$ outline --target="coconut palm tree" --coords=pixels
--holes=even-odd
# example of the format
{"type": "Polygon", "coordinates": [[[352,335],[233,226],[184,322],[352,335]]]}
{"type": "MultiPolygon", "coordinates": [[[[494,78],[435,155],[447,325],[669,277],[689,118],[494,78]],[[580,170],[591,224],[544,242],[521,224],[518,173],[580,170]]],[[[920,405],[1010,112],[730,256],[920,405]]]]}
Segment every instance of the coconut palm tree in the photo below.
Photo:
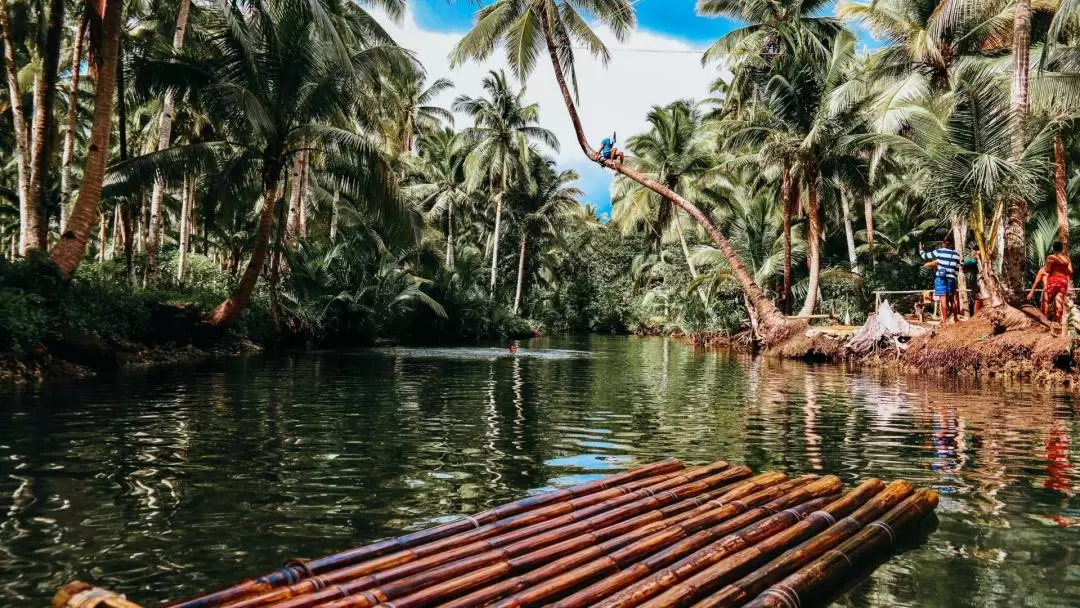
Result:
{"type": "Polygon", "coordinates": [[[525,274],[526,256],[530,240],[536,241],[548,239],[557,241],[574,227],[584,228],[585,225],[575,226],[575,220],[580,217],[576,212],[580,206],[580,201],[585,192],[573,185],[579,178],[578,172],[571,170],[556,172],[554,161],[540,157],[534,157],[529,168],[529,179],[520,181],[517,188],[512,194],[515,205],[513,210],[520,238],[517,279],[513,309],[514,314],[519,314],[525,274]]]}
{"type": "Polygon", "coordinates": [[[521,174],[533,153],[532,143],[542,143],[556,152],[560,145],[554,133],[536,125],[539,121],[539,106],[525,103],[525,88],[513,92],[504,72],[491,71],[481,83],[488,97],[474,98],[463,95],[454,101],[453,110],[469,115],[475,123],[462,133],[471,147],[470,159],[471,173],[490,188],[495,214],[495,222],[492,240],[490,291],[494,294],[497,278],[497,266],[503,208],[510,181],[521,174]]]}
{"type": "Polygon", "coordinates": [[[686,199],[627,165],[603,160],[590,145],[575,105],[576,88],[575,45],[606,61],[610,60],[610,52],[581,14],[588,13],[596,24],[607,27],[617,39],[624,40],[636,22],[632,3],[628,0],[539,0],[527,3],[516,0],[498,0],[477,11],[474,27],[462,38],[452,54],[452,63],[487,59],[503,41],[511,68],[522,81],[535,68],[538,57],[546,51],[583,152],[589,159],[630,178],[675,203],[699,223],[729,260],[742,288],[759,312],[767,344],[775,344],[786,339],[799,327],[787,321],[761,288],[756,284],[724,236],[702,211],[686,199]]]}
{"type": "Polygon", "coordinates": [[[430,218],[443,220],[445,228],[445,264],[452,269],[455,264],[455,229],[457,218],[480,195],[471,186],[465,167],[469,151],[465,138],[454,133],[452,129],[445,128],[424,136],[420,141],[421,156],[409,176],[409,183],[404,189],[404,195],[427,212],[430,218]]]}
{"type": "MultiPolygon", "coordinates": [[[[232,295],[211,312],[205,320],[214,326],[234,320],[245,306],[257,282],[269,250],[269,242],[284,171],[295,157],[315,147],[337,160],[328,169],[343,195],[360,199],[383,214],[401,214],[393,176],[375,141],[366,135],[343,127],[359,88],[369,85],[382,66],[395,65],[400,68],[407,60],[382,31],[363,31],[358,53],[343,52],[342,38],[359,33],[326,21],[319,6],[293,2],[267,2],[244,7],[232,6],[215,15],[210,24],[216,41],[213,55],[181,53],[161,63],[159,72],[175,80],[168,84],[196,93],[207,114],[219,128],[221,140],[170,148],[138,159],[122,169],[128,173],[169,177],[165,165],[205,163],[208,158],[227,158],[258,173],[260,184],[259,219],[252,256],[232,295]]],[[[361,8],[354,6],[341,8],[347,20],[363,20],[361,8]]]]}

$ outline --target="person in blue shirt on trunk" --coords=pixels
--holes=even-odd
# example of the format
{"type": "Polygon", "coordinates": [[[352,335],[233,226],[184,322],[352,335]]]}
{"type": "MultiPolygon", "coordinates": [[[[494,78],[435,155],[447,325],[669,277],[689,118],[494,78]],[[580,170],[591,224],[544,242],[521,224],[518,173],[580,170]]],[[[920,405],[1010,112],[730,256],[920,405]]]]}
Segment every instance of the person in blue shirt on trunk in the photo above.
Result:
{"type": "Polygon", "coordinates": [[[934,288],[934,297],[938,300],[942,326],[948,324],[949,312],[952,308],[954,322],[959,323],[958,281],[957,277],[962,261],[961,255],[953,249],[952,237],[947,236],[942,242],[940,247],[932,251],[923,251],[921,242],[919,248],[922,259],[929,261],[936,269],[934,288]]]}
{"type": "Polygon", "coordinates": [[[601,143],[599,152],[601,159],[616,161],[620,164],[624,163],[625,157],[623,152],[615,148],[616,139],[616,135],[614,132],[611,138],[605,138],[601,143]]]}

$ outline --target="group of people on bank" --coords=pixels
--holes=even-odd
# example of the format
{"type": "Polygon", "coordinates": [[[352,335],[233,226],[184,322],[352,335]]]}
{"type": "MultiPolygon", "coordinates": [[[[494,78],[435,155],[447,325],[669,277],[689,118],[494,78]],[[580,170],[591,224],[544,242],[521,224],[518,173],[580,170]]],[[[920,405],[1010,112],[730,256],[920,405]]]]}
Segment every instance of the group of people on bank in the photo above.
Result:
{"type": "MultiPolygon", "coordinates": [[[[967,310],[970,315],[978,314],[990,296],[986,282],[979,269],[980,255],[976,249],[966,259],[955,249],[952,236],[946,236],[938,248],[925,252],[920,244],[920,255],[927,263],[925,267],[935,269],[933,300],[937,305],[942,325],[948,324],[951,316],[953,323],[959,323],[962,306],[958,278],[961,271],[966,272],[967,290],[967,310]]],[[[1061,242],[1056,242],[1043,267],[1039,270],[1027,295],[1027,300],[1034,304],[1036,293],[1041,293],[1039,304],[1041,311],[1054,322],[1061,323],[1066,319],[1065,312],[1071,304],[1070,285],[1073,272],[1072,262],[1061,242]]]]}

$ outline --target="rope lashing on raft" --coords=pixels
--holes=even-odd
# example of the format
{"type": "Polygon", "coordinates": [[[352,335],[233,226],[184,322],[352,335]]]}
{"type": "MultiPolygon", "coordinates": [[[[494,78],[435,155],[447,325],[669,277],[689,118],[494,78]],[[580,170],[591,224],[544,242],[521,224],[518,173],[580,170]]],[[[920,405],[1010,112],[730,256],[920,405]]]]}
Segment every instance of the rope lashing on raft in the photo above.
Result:
{"type": "Polygon", "coordinates": [[[778,583],[766,591],[763,595],[777,598],[787,608],[801,608],[801,601],[798,594],[790,587],[781,583],[778,583]]]}

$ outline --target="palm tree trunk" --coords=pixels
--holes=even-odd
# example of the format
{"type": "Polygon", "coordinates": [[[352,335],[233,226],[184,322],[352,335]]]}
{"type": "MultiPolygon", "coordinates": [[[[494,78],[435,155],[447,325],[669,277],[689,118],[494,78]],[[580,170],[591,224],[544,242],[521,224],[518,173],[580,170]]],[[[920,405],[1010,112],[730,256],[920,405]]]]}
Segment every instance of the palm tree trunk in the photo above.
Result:
{"type": "MultiPolygon", "coordinates": [[[[1031,0],[1018,0],[1014,5],[1013,50],[1011,98],[1012,120],[1011,150],[1013,162],[1020,160],[1026,145],[1029,106],[1028,99],[1028,84],[1030,53],[1031,0]]],[[[1028,202],[1023,196],[1015,196],[1010,203],[1005,234],[1005,246],[1001,284],[1008,299],[1016,300],[1023,297],[1026,266],[1026,226],[1029,214],[1028,202]]]]}
{"type": "Polygon", "coordinates": [[[183,283],[186,278],[187,262],[190,239],[193,224],[191,220],[194,206],[195,191],[194,176],[190,174],[185,177],[182,199],[178,257],[176,278],[178,283],[183,283]]]}
{"type": "Polygon", "coordinates": [[[454,267],[455,254],[454,247],[454,226],[453,203],[449,203],[447,209],[447,231],[446,254],[446,263],[448,268],[453,269],[454,267]]]}
{"type": "Polygon", "coordinates": [[[301,238],[307,238],[308,218],[308,210],[310,197],[308,192],[310,171],[310,152],[305,150],[302,154],[302,172],[300,184],[300,199],[298,209],[298,236],[301,238]]]}
{"type": "Polygon", "coordinates": [[[527,233],[523,233],[521,239],[519,255],[518,272],[515,297],[513,309],[513,313],[517,315],[520,309],[520,304],[522,292],[525,267],[525,260],[527,241],[527,233]]]}
{"type": "MultiPolygon", "coordinates": [[[[149,284],[156,278],[162,237],[162,209],[166,184],[163,176],[158,175],[155,180],[150,202],[150,215],[146,248],[146,264],[143,283],[149,284]]],[[[161,151],[170,147],[172,138],[171,128],[174,117],[174,91],[170,89],[165,92],[158,134],[157,150],[161,151]]],[[[178,12],[172,45],[174,50],[182,49],[187,25],[190,4],[190,0],[181,0],[178,12]]]]}
{"type": "Polygon", "coordinates": [[[16,162],[20,208],[20,253],[24,256],[29,249],[41,248],[42,244],[36,242],[38,227],[33,221],[41,216],[30,205],[29,184],[30,164],[29,137],[22,100],[22,92],[19,84],[15,56],[15,49],[8,20],[7,0],[0,0],[0,34],[3,38],[4,50],[4,61],[12,112],[16,146],[16,162]]]}
{"type": "Polygon", "coordinates": [[[205,321],[212,326],[222,326],[235,320],[245,307],[257,283],[267,256],[277,197],[281,168],[271,164],[264,170],[263,191],[263,207],[261,211],[256,240],[255,248],[242,276],[233,293],[210,313],[205,321]]]}
{"type": "Polygon", "coordinates": [[[790,314],[792,309],[792,295],[791,291],[792,279],[792,219],[796,190],[792,179],[790,167],[786,162],[782,170],[781,193],[783,207],[782,214],[784,246],[784,265],[783,294],[784,313],[790,314]]]}
{"type": "Polygon", "coordinates": [[[1054,167],[1055,191],[1059,238],[1067,255],[1070,250],[1069,243],[1069,228],[1066,192],[1066,161],[1064,145],[1062,137],[1059,132],[1054,138],[1054,167]]]}
{"type": "Polygon", "coordinates": [[[340,194],[339,190],[335,188],[331,211],[330,234],[330,239],[332,242],[336,240],[339,229],[339,218],[340,194]]]}
{"type": "Polygon", "coordinates": [[[873,208],[873,197],[869,195],[864,198],[864,214],[866,226],[866,238],[872,265],[876,267],[876,261],[874,239],[873,208]]]}
{"type": "Polygon", "coordinates": [[[64,274],[70,276],[76,271],[86,250],[90,227],[96,216],[100,201],[111,132],[113,100],[118,68],[119,47],[122,30],[123,3],[119,0],[105,0],[102,9],[102,31],[96,87],[94,111],[89,144],[84,165],[83,180],[73,211],[65,226],[59,242],[52,250],[52,258],[64,274]]]}
{"type": "Polygon", "coordinates": [[[72,165],[78,116],[78,101],[82,67],[82,54],[87,24],[87,20],[84,16],[75,34],[71,72],[71,84],[69,92],[66,127],[62,152],[61,163],[60,227],[64,227],[72,188],[72,165]]]}
{"type": "MultiPolygon", "coordinates": [[[[696,279],[699,276],[691,257],[681,222],[681,217],[678,209],[674,204],[669,201],[668,202],[673,208],[675,224],[681,247],[691,275],[692,279],[696,279]]],[[[697,292],[704,306],[708,308],[708,297],[703,288],[698,287],[697,292]]]]}
{"type": "MultiPolygon", "coordinates": [[[[961,257],[961,265],[966,258],[968,223],[964,217],[957,215],[952,218],[951,223],[954,244],[961,257]]],[[[965,296],[970,292],[967,290],[976,288],[978,286],[968,286],[966,282],[967,278],[966,274],[962,265],[957,276],[958,281],[957,286],[961,296],[965,296]]],[[[962,308],[966,307],[966,302],[962,300],[961,304],[962,308]]]]}
{"type": "Polygon", "coordinates": [[[290,198],[287,216],[285,241],[287,246],[294,248],[298,240],[300,232],[300,207],[302,203],[302,190],[304,159],[302,151],[295,156],[293,166],[293,173],[290,182],[290,198]]]}
{"type": "Polygon", "coordinates": [[[842,209],[844,225],[848,251],[849,263],[852,273],[859,276],[861,273],[858,263],[851,216],[848,199],[843,188],[840,188],[839,195],[842,209]]]}
{"type": "Polygon", "coordinates": [[[65,0],[51,0],[47,28],[45,34],[45,45],[41,71],[35,79],[34,96],[34,113],[32,129],[31,164],[29,193],[31,201],[29,207],[37,214],[33,219],[37,223],[35,239],[38,250],[46,247],[48,222],[44,212],[47,195],[48,174],[52,155],[52,135],[54,127],[54,106],[59,67],[60,52],[64,29],[65,0]]]}
{"type": "Polygon", "coordinates": [[[809,268],[808,288],[805,301],[799,315],[804,316],[813,314],[817,304],[820,279],[820,273],[822,234],[821,218],[818,195],[818,175],[816,170],[807,170],[806,179],[807,201],[807,212],[809,228],[807,240],[808,244],[809,268]]]}
{"type": "Polygon", "coordinates": [[[114,207],[113,230],[113,234],[110,248],[111,250],[111,256],[115,259],[125,247],[125,230],[122,211],[123,203],[119,203],[114,207]]]}
{"type": "Polygon", "coordinates": [[[106,259],[106,248],[108,241],[108,224],[107,213],[103,209],[99,214],[99,227],[98,238],[99,242],[98,261],[103,263],[106,259]]]}
{"type": "Polygon", "coordinates": [[[506,172],[504,169],[501,181],[501,190],[497,195],[495,224],[492,245],[492,258],[491,267],[490,290],[491,295],[493,298],[497,280],[497,269],[499,245],[501,225],[501,214],[502,204],[507,188],[507,179],[506,172]]]}
{"type": "Polygon", "coordinates": [[[574,127],[580,147],[590,160],[622,174],[674,203],[685,211],[707,231],[711,239],[727,260],[743,291],[758,313],[766,346],[775,346],[791,337],[802,325],[788,321],[771,300],[757,284],[727,239],[700,209],[668,188],[624,164],[611,161],[602,161],[597,152],[590,147],[560,63],[549,20],[541,11],[545,40],[555,76],[574,127]]]}

